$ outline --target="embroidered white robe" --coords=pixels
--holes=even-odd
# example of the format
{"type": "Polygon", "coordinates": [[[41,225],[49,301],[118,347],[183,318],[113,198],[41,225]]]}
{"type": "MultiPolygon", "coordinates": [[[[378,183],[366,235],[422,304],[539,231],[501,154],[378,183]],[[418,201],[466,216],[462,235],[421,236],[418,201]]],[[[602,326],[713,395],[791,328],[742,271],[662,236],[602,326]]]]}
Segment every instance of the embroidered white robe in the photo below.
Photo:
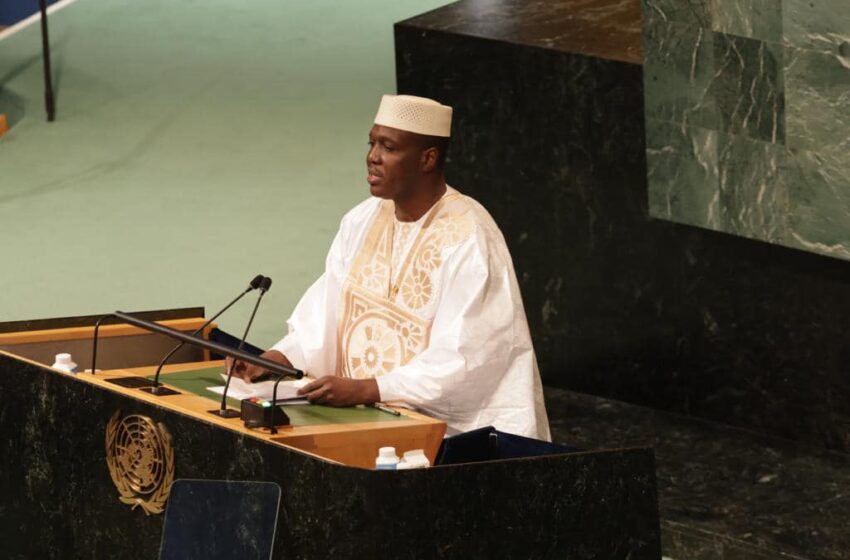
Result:
{"type": "Polygon", "coordinates": [[[289,334],[273,347],[286,355],[293,365],[316,377],[331,374],[355,378],[376,378],[382,401],[399,401],[447,423],[449,435],[489,425],[504,432],[550,440],[541,382],[512,262],[502,235],[492,218],[479,203],[449,187],[446,194],[416,224],[403,224],[394,218],[394,202],[370,198],[345,214],[327,257],[325,272],[305,293],[288,321],[289,334]],[[410,229],[409,236],[399,235],[399,227],[410,229]]]}

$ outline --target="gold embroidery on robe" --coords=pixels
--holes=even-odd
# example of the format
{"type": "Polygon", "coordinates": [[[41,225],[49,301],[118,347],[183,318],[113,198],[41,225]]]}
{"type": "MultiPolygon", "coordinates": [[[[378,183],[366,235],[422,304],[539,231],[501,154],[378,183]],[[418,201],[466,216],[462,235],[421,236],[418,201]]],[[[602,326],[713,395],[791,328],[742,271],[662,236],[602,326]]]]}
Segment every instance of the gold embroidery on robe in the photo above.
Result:
{"type": "Polygon", "coordinates": [[[471,209],[460,194],[452,192],[438,202],[426,218],[399,270],[395,282],[391,285],[394,204],[383,200],[343,285],[338,328],[337,375],[355,378],[369,378],[383,375],[408,362],[428,346],[434,309],[426,309],[435,302],[439,292],[438,275],[444,249],[462,242],[474,231],[474,221],[469,215],[471,209]]]}

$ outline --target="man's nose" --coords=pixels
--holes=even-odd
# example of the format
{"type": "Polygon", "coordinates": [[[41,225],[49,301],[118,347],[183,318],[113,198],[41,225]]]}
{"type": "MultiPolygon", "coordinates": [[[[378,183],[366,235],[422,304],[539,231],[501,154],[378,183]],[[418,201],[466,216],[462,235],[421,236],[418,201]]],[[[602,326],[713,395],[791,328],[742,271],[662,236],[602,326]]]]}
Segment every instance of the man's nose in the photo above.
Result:
{"type": "Polygon", "coordinates": [[[376,164],[380,163],[380,155],[377,144],[369,147],[367,154],[367,163],[372,163],[376,164]]]}

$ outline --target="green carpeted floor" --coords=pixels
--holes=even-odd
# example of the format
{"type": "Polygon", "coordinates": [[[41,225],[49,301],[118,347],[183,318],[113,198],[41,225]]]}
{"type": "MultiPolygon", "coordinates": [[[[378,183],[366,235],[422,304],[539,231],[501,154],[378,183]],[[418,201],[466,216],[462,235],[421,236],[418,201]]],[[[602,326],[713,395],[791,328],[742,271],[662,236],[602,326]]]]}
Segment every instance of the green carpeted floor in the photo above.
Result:
{"type": "MultiPolygon", "coordinates": [[[[381,94],[395,91],[392,23],[444,4],[446,0],[272,1],[78,0],[50,19],[58,110],[57,122],[48,125],[44,117],[39,28],[35,25],[0,42],[0,113],[7,113],[12,128],[0,143],[0,321],[200,305],[212,312],[227,302],[258,272],[270,275],[275,281],[258,315],[251,340],[262,347],[274,343],[285,330],[285,320],[305,288],[321,273],[325,254],[343,212],[368,195],[364,165],[366,137],[381,94]]],[[[254,299],[248,297],[218,322],[228,331],[241,333],[254,299]]]]}

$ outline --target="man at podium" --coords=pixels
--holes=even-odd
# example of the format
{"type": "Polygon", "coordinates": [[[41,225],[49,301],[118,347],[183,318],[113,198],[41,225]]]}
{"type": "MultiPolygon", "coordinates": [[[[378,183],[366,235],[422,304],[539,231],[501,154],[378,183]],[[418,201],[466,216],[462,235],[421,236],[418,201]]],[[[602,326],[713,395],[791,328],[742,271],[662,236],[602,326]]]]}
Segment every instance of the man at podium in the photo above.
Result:
{"type": "MultiPolygon", "coordinates": [[[[325,271],[303,296],[288,321],[289,333],[262,356],[303,370],[317,379],[300,390],[311,402],[339,406],[385,402],[402,403],[446,422],[449,435],[491,425],[497,430],[550,441],[540,377],[511,257],[499,228],[482,205],[446,184],[444,170],[453,109],[422,97],[384,95],[369,135],[369,148],[366,159],[371,197],[344,215],[327,257],[325,271]]],[[[237,361],[234,372],[248,381],[263,374],[259,367],[237,361]]]]}

